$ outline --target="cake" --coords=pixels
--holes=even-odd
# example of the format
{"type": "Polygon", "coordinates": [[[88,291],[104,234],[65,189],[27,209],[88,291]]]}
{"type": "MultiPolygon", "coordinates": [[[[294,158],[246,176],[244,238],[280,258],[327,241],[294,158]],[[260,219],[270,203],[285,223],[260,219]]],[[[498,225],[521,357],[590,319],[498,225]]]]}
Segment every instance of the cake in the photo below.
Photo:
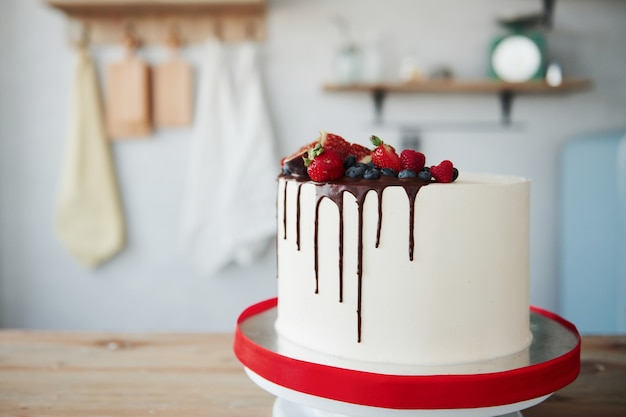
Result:
{"type": "Polygon", "coordinates": [[[512,355],[528,347],[532,338],[529,321],[529,181],[519,177],[461,173],[448,161],[427,167],[423,153],[407,150],[398,155],[392,147],[373,136],[374,150],[349,143],[339,136],[322,132],[319,138],[283,161],[283,171],[278,178],[277,209],[277,254],[278,300],[275,329],[280,338],[316,352],[350,360],[400,365],[446,365],[470,363],[512,355]]]}

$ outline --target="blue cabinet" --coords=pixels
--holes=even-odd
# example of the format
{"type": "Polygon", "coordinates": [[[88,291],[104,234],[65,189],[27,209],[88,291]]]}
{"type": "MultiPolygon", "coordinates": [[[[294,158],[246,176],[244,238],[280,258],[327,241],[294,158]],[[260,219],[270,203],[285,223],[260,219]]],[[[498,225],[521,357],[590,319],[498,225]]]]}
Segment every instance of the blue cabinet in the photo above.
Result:
{"type": "Polygon", "coordinates": [[[626,333],[626,132],[612,132],[576,138],[566,144],[561,155],[560,177],[561,187],[559,218],[561,251],[560,256],[560,313],[566,318],[574,322],[582,334],[626,333]]]}

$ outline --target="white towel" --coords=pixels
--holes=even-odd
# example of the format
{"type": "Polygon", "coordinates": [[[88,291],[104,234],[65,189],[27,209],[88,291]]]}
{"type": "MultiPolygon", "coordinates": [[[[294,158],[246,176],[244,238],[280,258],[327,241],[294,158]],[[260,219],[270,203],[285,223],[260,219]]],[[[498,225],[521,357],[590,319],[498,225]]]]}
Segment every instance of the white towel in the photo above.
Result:
{"type": "Polygon", "coordinates": [[[227,151],[226,147],[231,141],[236,139],[234,135],[235,119],[234,97],[223,44],[216,40],[210,40],[206,46],[204,67],[200,74],[190,151],[185,194],[182,205],[182,243],[184,252],[191,258],[193,264],[202,272],[210,274],[220,268],[228,256],[228,250],[220,240],[223,230],[221,219],[223,209],[220,203],[220,195],[224,178],[223,168],[227,151]]]}
{"type": "Polygon", "coordinates": [[[106,138],[102,108],[97,77],[93,62],[85,48],[81,47],[77,51],[73,89],[71,99],[66,145],[56,210],[56,229],[61,242],[78,261],[87,266],[94,267],[107,260],[124,247],[124,222],[110,150],[110,144],[106,138]]]}
{"type": "Polygon", "coordinates": [[[275,140],[264,92],[260,66],[258,46],[253,42],[246,42],[239,47],[239,57],[234,72],[237,91],[238,117],[238,132],[236,146],[237,157],[230,166],[229,174],[233,182],[225,189],[228,193],[225,198],[229,206],[230,238],[236,260],[241,264],[247,264],[255,260],[264,250],[276,232],[276,208],[275,181],[279,166],[275,154],[275,140]]]}
{"type": "Polygon", "coordinates": [[[196,109],[185,198],[183,202],[182,234],[183,248],[199,271],[207,275],[214,275],[230,263],[246,264],[254,260],[263,251],[275,232],[275,202],[274,185],[275,169],[273,136],[263,100],[258,64],[255,47],[247,44],[241,47],[236,65],[232,66],[223,46],[217,40],[211,40],[208,45],[205,67],[201,76],[196,109]]]}

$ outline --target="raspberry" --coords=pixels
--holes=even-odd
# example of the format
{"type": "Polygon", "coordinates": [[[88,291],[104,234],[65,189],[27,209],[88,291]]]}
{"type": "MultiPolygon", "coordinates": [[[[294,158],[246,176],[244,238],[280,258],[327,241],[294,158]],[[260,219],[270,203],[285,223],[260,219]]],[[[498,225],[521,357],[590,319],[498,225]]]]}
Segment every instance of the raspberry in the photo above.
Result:
{"type": "Polygon", "coordinates": [[[431,166],[430,171],[432,176],[436,182],[445,183],[449,183],[453,181],[454,173],[454,168],[452,162],[448,160],[443,160],[440,164],[435,166],[431,166]]]}
{"type": "Polygon", "coordinates": [[[406,149],[401,152],[400,157],[401,164],[403,169],[407,169],[418,173],[424,168],[426,159],[424,154],[410,149],[406,149]]]}

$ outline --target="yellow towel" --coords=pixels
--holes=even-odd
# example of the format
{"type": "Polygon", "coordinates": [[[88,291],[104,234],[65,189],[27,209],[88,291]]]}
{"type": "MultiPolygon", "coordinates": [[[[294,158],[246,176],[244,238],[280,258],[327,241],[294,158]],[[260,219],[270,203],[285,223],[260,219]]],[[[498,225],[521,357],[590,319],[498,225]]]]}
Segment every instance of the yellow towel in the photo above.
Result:
{"type": "Polygon", "coordinates": [[[86,49],[82,47],[77,49],[74,84],[71,99],[66,145],[56,212],[56,228],[58,236],[65,247],[81,264],[90,267],[95,267],[109,259],[124,247],[124,222],[110,150],[110,144],[107,140],[97,77],[93,62],[86,49]]]}

